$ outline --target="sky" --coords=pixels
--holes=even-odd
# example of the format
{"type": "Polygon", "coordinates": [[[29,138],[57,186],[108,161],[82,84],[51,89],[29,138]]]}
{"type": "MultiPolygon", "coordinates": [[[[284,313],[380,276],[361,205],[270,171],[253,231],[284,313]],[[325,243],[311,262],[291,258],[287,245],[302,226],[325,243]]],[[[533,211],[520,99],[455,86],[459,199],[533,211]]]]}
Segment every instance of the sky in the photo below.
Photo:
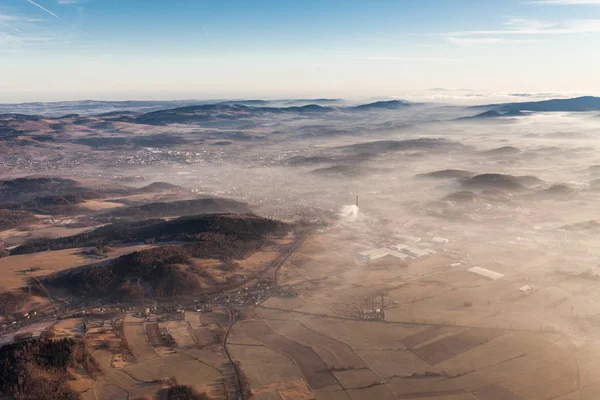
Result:
{"type": "Polygon", "coordinates": [[[236,0],[0,0],[0,102],[77,100],[259,98],[336,97],[401,97],[405,94],[437,88],[455,91],[463,89],[504,93],[599,92],[600,85],[600,0],[236,0]]]}

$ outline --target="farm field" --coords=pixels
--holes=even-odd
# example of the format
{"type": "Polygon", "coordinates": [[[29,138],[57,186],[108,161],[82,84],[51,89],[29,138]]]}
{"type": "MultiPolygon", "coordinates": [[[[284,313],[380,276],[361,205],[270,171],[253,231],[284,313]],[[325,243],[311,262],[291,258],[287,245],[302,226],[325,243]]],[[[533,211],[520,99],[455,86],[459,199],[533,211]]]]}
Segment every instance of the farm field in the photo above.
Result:
{"type": "MultiPolygon", "coordinates": [[[[299,295],[292,297],[271,297],[236,324],[229,339],[232,355],[251,376],[261,357],[271,361],[275,354],[281,354],[280,362],[286,364],[291,359],[317,399],[387,399],[477,400],[572,399],[572,393],[582,390],[593,393],[600,387],[598,375],[580,373],[582,368],[596,370],[590,363],[600,362],[600,352],[594,344],[582,340],[588,351],[579,351],[564,344],[573,332],[554,331],[548,303],[562,299],[560,290],[539,289],[531,293],[522,293],[517,289],[527,283],[520,272],[505,266],[494,266],[507,276],[501,281],[492,281],[467,271],[469,263],[448,267],[454,258],[442,255],[394,266],[393,260],[359,267],[350,258],[344,272],[339,258],[329,264],[323,252],[312,256],[316,246],[312,237],[280,271],[281,284],[293,286],[299,295]],[[364,307],[366,297],[372,296],[374,305],[379,306],[382,292],[386,320],[361,320],[358,314],[349,312],[351,304],[364,307]]],[[[267,398],[266,389],[293,372],[287,371],[281,376],[249,378],[252,390],[267,398]]],[[[570,284],[547,278],[548,288],[570,284]]],[[[530,266],[543,261],[530,256],[530,266]]]]}
{"type": "Polygon", "coordinates": [[[0,271],[3,277],[0,283],[0,291],[7,291],[16,289],[28,285],[28,280],[32,277],[42,277],[70,269],[75,268],[94,263],[107,261],[125,254],[150,248],[153,246],[141,244],[115,247],[107,256],[101,259],[94,258],[84,255],[86,249],[78,248],[59,250],[11,256],[10,258],[0,258],[0,271]]]}

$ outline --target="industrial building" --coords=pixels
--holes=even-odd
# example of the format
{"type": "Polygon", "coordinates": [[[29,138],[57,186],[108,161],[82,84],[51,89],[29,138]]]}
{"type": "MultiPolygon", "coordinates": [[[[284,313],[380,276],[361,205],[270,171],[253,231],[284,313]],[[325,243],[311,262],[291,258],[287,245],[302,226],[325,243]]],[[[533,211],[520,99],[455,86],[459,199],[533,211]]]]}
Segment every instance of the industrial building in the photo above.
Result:
{"type": "Polygon", "coordinates": [[[431,255],[436,254],[436,250],[433,249],[434,246],[448,243],[449,239],[438,237],[434,237],[429,241],[421,241],[421,238],[415,236],[400,234],[395,234],[394,236],[412,244],[409,245],[402,243],[392,246],[364,251],[358,254],[357,258],[362,261],[370,261],[382,258],[388,256],[392,256],[401,260],[414,259],[431,255]]]}
{"type": "Polygon", "coordinates": [[[485,277],[489,279],[496,280],[501,278],[505,275],[491,270],[479,267],[473,267],[468,269],[468,271],[479,275],[485,277]]]}
{"type": "Polygon", "coordinates": [[[371,261],[382,258],[388,256],[392,256],[399,259],[404,260],[409,258],[409,256],[403,253],[387,248],[380,248],[376,249],[364,251],[358,254],[358,258],[362,261],[371,261]]]}
{"type": "Polygon", "coordinates": [[[399,239],[406,241],[416,242],[420,242],[422,238],[409,235],[399,234],[395,234],[394,236],[399,239]]]}

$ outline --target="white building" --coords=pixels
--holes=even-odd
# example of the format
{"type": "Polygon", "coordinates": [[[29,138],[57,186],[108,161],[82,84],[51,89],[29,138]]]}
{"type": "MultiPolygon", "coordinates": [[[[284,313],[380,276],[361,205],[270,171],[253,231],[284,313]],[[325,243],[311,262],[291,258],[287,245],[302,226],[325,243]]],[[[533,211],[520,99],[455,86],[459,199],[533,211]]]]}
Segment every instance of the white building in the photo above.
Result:
{"type": "Polygon", "coordinates": [[[403,253],[387,248],[380,248],[376,249],[364,251],[358,254],[358,258],[363,261],[370,261],[382,258],[387,256],[391,256],[399,259],[404,260],[409,258],[409,256],[403,253]]]}
{"type": "Polygon", "coordinates": [[[473,267],[468,269],[468,271],[485,277],[489,279],[496,280],[501,278],[505,275],[491,270],[479,267],[473,267]]]}
{"type": "Polygon", "coordinates": [[[395,234],[394,236],[402,240],[407,241],[416,242],[420,242],[422,238],[413,236],[402,234],[395,234]]]}
{"type": "Polygon", "coordinates": [[[358,256],[361,260],[366,261],[370,261],[382,258],[388,255],[389,249],[385,248],[381,248],[379,249],[374,249],[361,252],[358,256]]]}

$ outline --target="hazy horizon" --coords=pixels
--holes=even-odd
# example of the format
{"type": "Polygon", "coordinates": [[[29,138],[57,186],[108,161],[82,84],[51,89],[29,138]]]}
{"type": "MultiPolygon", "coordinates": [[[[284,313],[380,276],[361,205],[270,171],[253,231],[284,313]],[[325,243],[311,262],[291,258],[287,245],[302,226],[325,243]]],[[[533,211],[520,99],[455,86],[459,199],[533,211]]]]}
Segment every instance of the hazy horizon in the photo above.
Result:
{"type": "Polygon", "coordinates": [[[216,98],[263,98],[404,96],[408,93],[440,87],[454,90],[465,88],[502,93],[593,92],[600,90],[600,78],[596,72],[600,57],[595,45],[600,40],[600,2],[595,0],[511,0],[488,2],[469,0],[454,2],[431,0],[416,2],[309,1],[298,3],[263,1],[248,3],[241,1],[218,2],[182,1],[172,4],[155,1],[129,1],[125,4],[112,0],[5,0],[0,8],[0,102],[9,103],[33,101],[216,98]]]}

